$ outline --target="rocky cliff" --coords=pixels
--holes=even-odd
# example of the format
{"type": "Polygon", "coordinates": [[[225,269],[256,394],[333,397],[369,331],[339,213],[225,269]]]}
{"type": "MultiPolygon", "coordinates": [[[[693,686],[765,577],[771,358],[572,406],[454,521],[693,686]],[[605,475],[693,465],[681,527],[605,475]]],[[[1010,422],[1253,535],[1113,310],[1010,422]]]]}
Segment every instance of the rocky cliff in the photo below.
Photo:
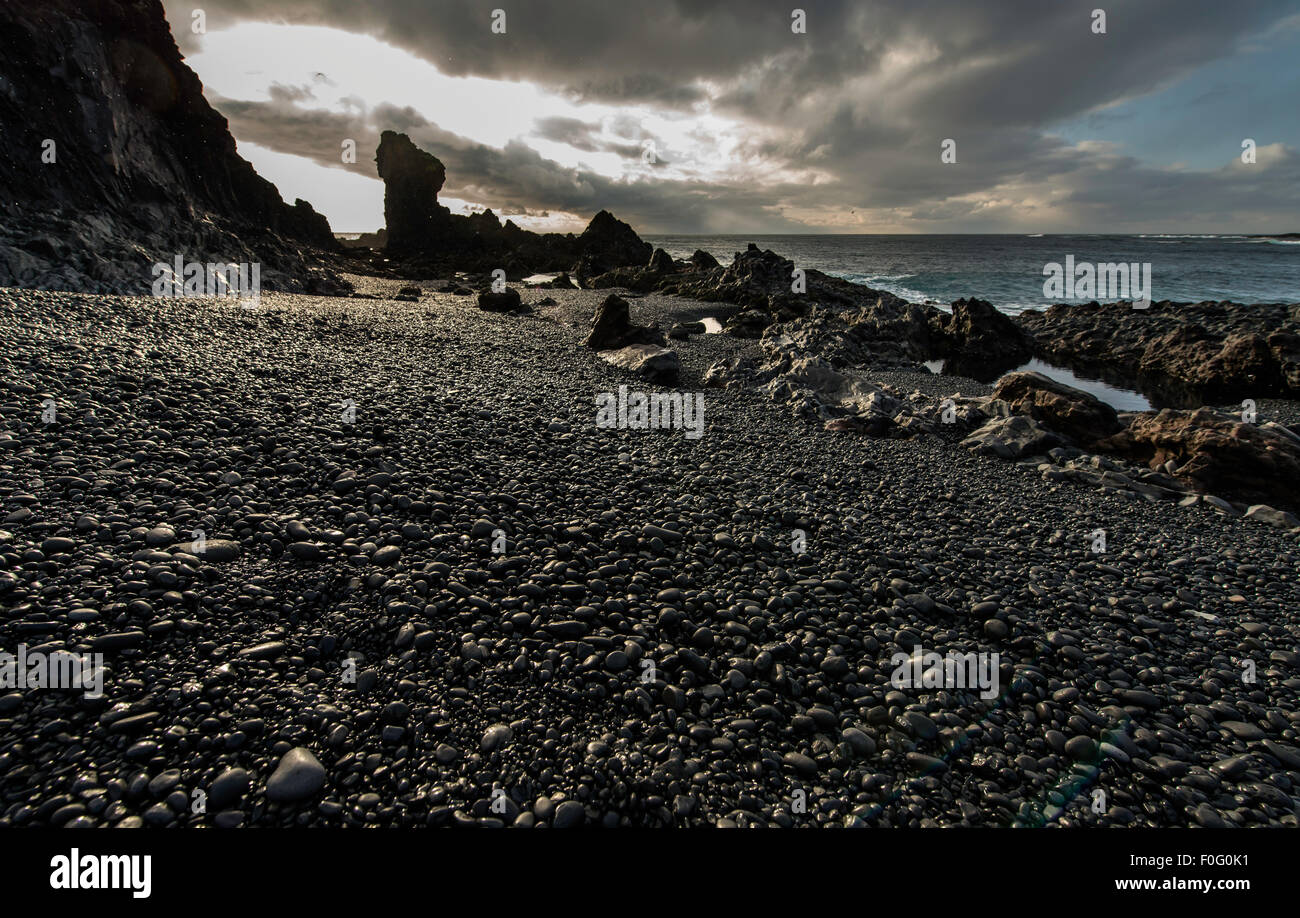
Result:
{"type": "Polygon", "coordinates": [[[385,185],[384,211],[387,234],[386,251],[395,255],[417,253],[446,240],[453,232],[450,211],[436,200],[446,178],[446,170],[442,163],[432,155],[416,147],[405,134],[384,130],[376,154],[377,173],[385,185]]]}
{"type": "MultiPolygon", "coordinates": [[[[384,130],[375,156],[377,171],[385,186],[384,266],[414,277],[442,276],[455,271],[484,272],[502,268],[513,281],[535,272],[574,270],[579,278],[587,278],[619,266],[644,264],[651,254],[651,246],[641,240],[630,226],[602,209],[581,235],[551,233],[539,234],[524,230],[509,220],[503,224],[491,210],[464,216],[451,213],[437,198],[447,177],[444,164],[434,156],[416,146],[406,134],[384,130]]],[[[367,244],[378,244],[377,236],[367,244]]]]}
{"type": "Polygon", "coordinates": [[[151,289],[151,265],[183,256],[184,261],[259,262],[264,287],[320,291],[338,285],[315,265],[317,250],[336,250],[327,220],[301,199],[291,205],[237,153],[225,119],[205,101],[199,79],[183,61],[158,0],[43,0],[0,4],[0,130],[7,152],[7,166],[0,174],[0,285],[143,294],[151,289]]]}

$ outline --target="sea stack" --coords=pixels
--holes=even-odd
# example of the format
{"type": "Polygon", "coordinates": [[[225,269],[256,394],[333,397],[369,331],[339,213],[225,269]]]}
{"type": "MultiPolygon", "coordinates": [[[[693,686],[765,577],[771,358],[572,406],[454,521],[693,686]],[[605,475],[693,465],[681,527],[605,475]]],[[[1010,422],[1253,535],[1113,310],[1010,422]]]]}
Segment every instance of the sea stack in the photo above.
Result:
{"type": "Polygon", "coordinates": [[[395,254],[409,254],[428,250],[451,229],[450,211],[438,203],[437,197],[446,179],[446,168],[435,156],[418,148],[406,134],[384,131],[375,156],[379,177],[384,181],[384,210],[387,233],[387,252],[395,254]]]}

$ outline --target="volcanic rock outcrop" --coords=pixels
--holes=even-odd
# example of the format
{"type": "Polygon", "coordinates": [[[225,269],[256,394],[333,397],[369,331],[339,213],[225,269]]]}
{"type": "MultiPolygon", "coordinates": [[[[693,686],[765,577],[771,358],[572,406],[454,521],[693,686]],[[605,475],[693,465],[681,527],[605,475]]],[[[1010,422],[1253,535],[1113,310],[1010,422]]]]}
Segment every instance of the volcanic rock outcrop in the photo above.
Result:
{"type": "Polygon", "coordinates": [[[938,313],[934,316],[932,337],[936,343],[938,354],[947,358],[944,371],[990,382],[1006,370],[1025,364],[1033,355],[1033,339],[1011,320],[987,301],[971,298],[954,301],[951,314],[938,313]]]}
{"type": "Polygon", "coordinates": [[[745,252],[738,252],[728,267],[708,267],[709,259],[701,258],[702,252],[693,256],[692,263],[699,266],[696,271],[667,279],[657,287],[660,291],[707,301],[726,302],[759,309],[771,314],[777,322],[805,314],[813,303],[832,309],[846,309],[883,301],[903,303],[898,297],[835,277],[814,269],[802,269],[802,275],[795,274],[797,267],[793,261],[768,250],[761,250],[751,242],[745,252]]]}
{"type": "Polygon", "coordinates": [[[1167,466],[1175,477],[1189,483],[1197,490],[1242,497],[1290,509],[1300,509],[1300,437],[1281,425],[1263,426],[1245,423],[1206,407],[1192,411],[1166,410],[1135,415],[1122,431],[1097,443],[1097,449],[1143,462],[1152,468],[1167,466]]]}
{"type": "MultiPolygon", "coordinates": [[[[648,264],[641,266],[631,266],[615,268],[588,280],[587,286],[596,289],[621,288],[643,293],[652,291],[660,287],[664,280],[682,270],[690,270],[690,263],[677,264],[663,249],[655,249],[648,264]]],[[[585,258],[579,267],[584,271],[589,271],[592,263],[590,259],[585,258]]],[[[618,234],[616,229],[611,235],[618,234]]]]}
{"type": "Polygon", "coordinates": [[[186,262],[259,262],[263,287],[324,292],[347,289],[329,271],[320,269],[316,250],[337,250],[327,220],[301,199],[292,206],[238,154],[225,119],[204,100],[200,81],[183,61],[158,0],[84,3],[76,0],[0,4],[0,128],[8,153],[0,184],[0,284],[101,292],[149,293],[153,278],[152,265],[182,256],[186,262]]]}
{"type": "Polygon", "coordinates": [[[578,240],[585,273],[589,276],[602,273],[618,266],[646,264],[653,251],[650,244],[643,242],[629,224],[619,220],[607,211],[601,210],[593,218],[578,240]]]}
{"type": "Polygon", "coordinates": [[[1176,303],[1162,300],[1141,311],[1128,303],[1056,305],[1044,311],[1027,311],[1017,318],[1021,327],[1034,336],[1038,353],[1059,364],[1094,373],[1119,384],[1139,388],[1167,404],[1189,406],[1248,398],[1300,398],[1300,304],[1254,304],[1247,306],[1228,302],[1176,303]]]}
{"type": "Polygon", "coordinates": [[[436,156],[417,147],[406,134],[384,130],[376,155],[377,171],[385,186],[385,228],[383,232],[385,265],[409,276],[443,276],[456,272],[482,273],[502,269],[510,280],[520,280],[533,272],[572,271],[581,286],[583,279],[621,266],[645,264],[653,249],[629,226],[602,209],[581,235],[551,233],[537,234],[523,229],[510,220],[504,222],[491,210],[465,215],[453,214],[437,200],[447,178],[446,168],[436,156]]]}
{"type": "Polygon", "coordinates": [[[384,211],[387,234],[387,251],[393,254],[418,252],[443,239],[451,233],[451,215],[448,209],[438,203],[437,197],[446,179],[446,169],[437,158],[417,148],[406,135],[384,130],[376,154],[377,171],[385,186],[384,211]]]}
{"type": "Polygon", "coordinates": [[[598,307],[593,317],[589,334],[583,342],[583,346],[597,350],[617,349],[633,344],[664,344],[662,332],[653,326],[639,326],[631,323],[629,302],[612,293],[598,307]]]}
{"type": "Polygon", "coordinates": [[[844,280],[813,269],[799,269],[792,260],[751,244],[724,268],[705,252],[697,251],[688,262],[675,262],[660,249],[643,268],[619,268],[591,279],[588,286],[670,294],[740,306],[741,310],[727,318],[726,330],[735,336],[757,338],[772,326],[784,323],[783,333],[802,337],[809,350],[815,349],[809,336],[821,336],[821,355],[834,363],[866,363],[889,366],[909,364],[937,357],[948,357],[955,371],[984,378],[1026,362],[1033,355],[1033,339],[987,302],[974,299],[957,301],[950,316],[930,306],[911,304],[893,294],[844,280]]]}
{"type": "Polygon", "coordinates": [[[1049,428],[1066,436],[1081,446],[1090,446],[1098,441],[1119,431],[1122,426],[1114,409],[1090,394],[1055,381],[1039,373],[1023,372],[1009,375],[1000,380],[993,393],[994,397],[1005,401],[1015,413],[1027,415],[1049,428]]]}

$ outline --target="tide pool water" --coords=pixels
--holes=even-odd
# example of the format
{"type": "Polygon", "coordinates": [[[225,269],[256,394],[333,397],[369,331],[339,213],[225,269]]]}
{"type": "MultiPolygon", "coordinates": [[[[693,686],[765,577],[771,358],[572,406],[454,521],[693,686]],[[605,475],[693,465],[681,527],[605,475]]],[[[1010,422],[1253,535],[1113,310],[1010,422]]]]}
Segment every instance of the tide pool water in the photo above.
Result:
{"type": "MultiPolygon", "coordinates": [[[[1035,358],[1020,366],[1003,374],[1001,378],[1018,372],[1036,372],[1070,387],[1089,393],[1119,411],[1147,411],[1155,407],[1148,397],[1134,390],[1119,387],[1101,380],[1079,375],[1067,368],[1056,366],[1035,358]]],[[[938,375],[944,373],[944,360],[925,361],[925,366],[938,375]]]]}

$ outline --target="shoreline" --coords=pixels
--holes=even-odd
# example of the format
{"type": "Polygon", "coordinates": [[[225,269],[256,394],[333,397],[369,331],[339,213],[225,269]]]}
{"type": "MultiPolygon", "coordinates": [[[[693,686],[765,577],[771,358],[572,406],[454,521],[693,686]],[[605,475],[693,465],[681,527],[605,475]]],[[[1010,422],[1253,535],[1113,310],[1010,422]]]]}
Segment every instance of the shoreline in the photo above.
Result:
{"type": "MultiPolygon", "coordinates": [[[[6,735],[28,737],[14,755],[31,777],[7,788],[3,825],[49,824],[67,785],[40,763],[91,764],[107,807],[58,807],[63,825],[784,824],[795,789],[824,787],[805,819],[817,825],[1004,825],[1047,818],[1062,824],[1295,824],[1271,777],[1293,767],[1295,609],[1294,534],[1214,513],[1079,487],[930,439],[848,438],[795,418],[761,392],[704,388],[703,377],[716,361],[758,353],[756,341],[702,334],[679,343],[682,389],[704,391],[709,413],[700,441],[675,432],[598,430],[595,397],[630,379],[578,345],[601,291],[523,290],[524,303],[555,299],[532,316],[481,313],[470,298],[427,292],[415,303],[391,299],[405,282],[367,279],[378,301],[266,293],[257,312],[206,303],[0,290],[0,323],[9,341],[5,421],[3,506],[31,511],[5,523],[5,599],[30,644],[111,648],[102,706],[32,692],[5,704],[6,735]],[[915,646],[1001,654],[1003,686],[995,709],[974,690],[905,692],[889,687],[890,658],[915,646]],[[1078,775],[1105,785],[1113,803],[1105,817],[1043,799],[1044,790],[1078,775]],[[133,785],[136,773],[180,789],[238,786],[202,816],[133,785]],[[321,788],[297,799],[279,771],[290,748],[312,749],[321,788]],[[233,560],[197,557],[175,547],[197,522],[234,545],[233,560]],[[68,419],[49,427],[24,414],[43,391],[67,402],[68,419]],[[33,727],[60,716],[82,727],[79,755],[33,727]],[[1245,651],[1275,676],[1245,687],[1227,662],[1245,651]],[[495,556],[481,522],[506,532],[507,552],[495,556]],[[1105,554],[1093,553],[1087,536],[1100,527],[1110,535],[1105,554]],[[336,404],[354,398],[356,424],[339,423],[336,404]],[[985,787],[978,811],[961,790],[972,779],[985,787]],[[506,815],[491,810],[493,785],[507,789],[506,815]],[[640,682],[642,660],[654,661],[658,681],[640,682]],[[803,553],[791,551],[793,529],[807,534],[803,553]],[[342,680],[351,653],[359,680],[342,680]]],[[[654,295],[632,300],[635,321],[675,319],[680,300],[654,295]]]]}

